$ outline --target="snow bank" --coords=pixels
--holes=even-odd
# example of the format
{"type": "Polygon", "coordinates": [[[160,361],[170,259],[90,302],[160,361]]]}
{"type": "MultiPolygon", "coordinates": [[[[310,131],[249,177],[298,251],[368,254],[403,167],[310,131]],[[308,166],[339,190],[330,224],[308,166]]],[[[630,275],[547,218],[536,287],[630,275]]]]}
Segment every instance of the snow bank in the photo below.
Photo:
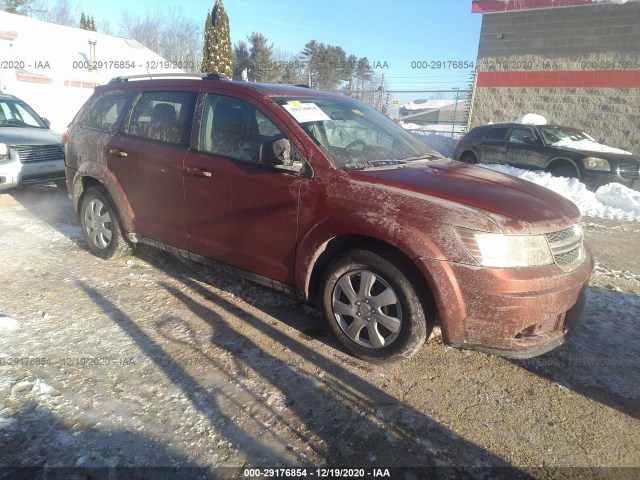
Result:
{"type": "Polygon", "coordinates": [[[575,141],[566,138],[552,144],[552,146],[569,148],[582,151],[600,152],[622,154],[631,155],[630,152],[620,149],[601,144],[593,140],[586,139],[575,141]]]}
{"type": "Polygon", "coordinates": [[[555,177],[546,172],[525,170],[505,165],[490,164],[479,166],[504,173],[527,180],[550,189],[574,202],[578,207],[582,215],[593,217],[617,220],[640,221],[640,193],[630,189],[620,184],[612,183],[601,187],[595,192],[588,191],[584,184],[580,183],[578,179],[561,177],[555,177]]]}
{"type": "Polygon", "coordinates": [[[545,125],[548,123],[546,118],[538,114],[533,113],[529,113],[520,117],[513,122],[516,123],[523,124],[538,125],[545,125]]]}
{"type": "Polygon", "coordinates": [[[0,316],[0,330],[15,330],[19,328],[19,324],[18,321],[12,318],[4,316],[0,316]]]}

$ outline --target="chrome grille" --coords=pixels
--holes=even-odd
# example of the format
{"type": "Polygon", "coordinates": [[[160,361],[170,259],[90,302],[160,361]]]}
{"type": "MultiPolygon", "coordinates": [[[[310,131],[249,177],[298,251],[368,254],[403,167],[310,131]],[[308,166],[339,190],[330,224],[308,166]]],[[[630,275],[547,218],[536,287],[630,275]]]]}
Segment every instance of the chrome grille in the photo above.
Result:
{"type": "Polygon", "coordinates": [[[627,179],[631,180],[635,180],[640,178],[639,173],[639,163],[618,163],[618,172],[621,177],[627,179]]]}
{"type": "Polygon", "coordinates": [[[549,233],[545,235],[550,247],[556,264],[566,272],[574,271],[584,260],[583,235],[582,230],[578,224],[574,226],[554,232],[549,233]]]}
{"type": "Polygon", "coordinates": [[[19,158],[22,163],[58,160],[64,160],[64,151],[61,145],[16,145],[9,148],[18,152],[19,158]]]}

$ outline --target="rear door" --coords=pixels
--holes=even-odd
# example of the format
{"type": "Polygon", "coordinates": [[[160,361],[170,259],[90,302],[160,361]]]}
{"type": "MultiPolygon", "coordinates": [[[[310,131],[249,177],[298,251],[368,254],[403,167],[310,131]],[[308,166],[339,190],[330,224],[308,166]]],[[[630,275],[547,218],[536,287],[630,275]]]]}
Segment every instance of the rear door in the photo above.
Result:
{"type": "Polygon", "coordinates": [[[189,247],[191,252],[229,264],[287,284],[293,284],[293,269],[297,237],[299,191],[302,183],[309,180],[297,175],[258,163],[260,145],[267,140],[285,136],[285,126],[276,118],[272,118],[267,108],[248,96],[229,96],[210,93],[202,98],[202,119],[195,151],[189,152],[185,161],[185,191],[187,215],[189,226],[189,247]]]}
{"type": "Polygon", "coordinates": [[[508,127],[496,127],[488,130],[485,136],[481,141],[480,148],[481,154],[479,159],[481,163],[506,163],[507,159],[506,136],[508,131],[508,127]]]}
{"type": "Polygon", "coordinates": [[[186,250],[188,232],[185,209],[183,185],[183,165],[189,142],[194,107],[197,93],[184,91],[144,91],[135,104],[121,134],[112,137],[106,148],[109,168],[114,174],[126,194],[132,209],[135,232],[145,237],[186,250]]]}
{"type": "Polygon", "coordinates": [[[525,126],[512,127],[508,135],[507,142],[508,154],[507,152],[508,163],[512,165],[530,168],[534,167],[543,168],[546,163],[546,155],[542,153],[542,146],[533,128],[525,126]]]}

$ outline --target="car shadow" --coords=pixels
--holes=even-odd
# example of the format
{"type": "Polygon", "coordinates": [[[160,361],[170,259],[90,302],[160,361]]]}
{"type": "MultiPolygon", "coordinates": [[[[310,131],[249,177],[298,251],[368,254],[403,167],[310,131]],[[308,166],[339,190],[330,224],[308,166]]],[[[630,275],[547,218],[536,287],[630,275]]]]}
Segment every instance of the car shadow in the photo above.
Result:
{"type": "Polygon", "coordinates": [[[160,282],[159,286],[177,301],[172,318],[161,318],[143,327],[122,308],[82,281],[76,283],[112,321],[121,328],[142,351],[188,399],[195,408],[214,423],[221,436],[245,454],[253,466],[311,466],[305,458],[322,459],[327,466],[392,467],[419,467],[418,478],[430,469],[445,467],[438,478],[473,478],[488,475],[492,478],[531,478],[527,473],[513,468],[510,464],[464,438],[346,369],[339,361],[322,355],[273,326],[269,319],[251,314],[240,305],[212,291],[199,282],[177,272],[172,264],[165,272],[187,288],[178,288],[170,282],[160,282]],[[168,322],[181,326],[180,332],[190,332],[189,323],[178,314],[182,310],[209,324],[213,333],[208,347],[188,341],[189,333],[179,338],[165,330],[168,322]],[[188,353],[191,359],[198,360],[222,379],[219,387],[213,390],[199,381],[189,368],[178,359],[165,353],[168,349],[188,353]],[[256,331],[274,341],[268,344],[289,351],[289,359],[279,357],[274,350],[262,348],[250,332],[256,331]],[[307,453],[294,455],[292,446],[286,443],[291,438],[307,446],[307,453]],[[234,326],[229,317],[241,318],[247,330],[234,326]],[[157,340],[144,331],[155,328],[157,340]]]}
{"type": "Polygon", "coordinates": [[[587,301],[582,321],[564,345],[542,356],[526,360],[512,361],[525,369],[587,397],[617,410],[636,419],[640,418],[640,295],[609,290],[599,287],[589,287],[587,291],[587,301]]]}
{"type": "Polygon", "coordinates": [[[11,424],[3,425],[0,436],[0,480],[65,479],[141,479],[184,480],[198,478],[212,478],[214,472],[197,466],[173,448],[136,433],[114,429],[82,428],[70,427],[59,417],[35,401],[31,400],[21,404],[19,412],[11,424]],[[153,467],[144,467],[140,465],[153,465],[153,467]]]}

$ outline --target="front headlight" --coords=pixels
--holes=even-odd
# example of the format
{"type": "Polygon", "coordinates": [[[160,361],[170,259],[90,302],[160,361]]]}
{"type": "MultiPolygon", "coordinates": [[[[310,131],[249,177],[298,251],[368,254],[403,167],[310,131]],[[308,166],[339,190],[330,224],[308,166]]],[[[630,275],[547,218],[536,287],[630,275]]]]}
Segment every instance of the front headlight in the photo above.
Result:
{"type": "Polygon", "coordinates": [[[1,143],[0,144],[0,161],[7,160],[10,158],[10,157],[7,144],[1,143]]]}
{"type": "Polygon", "coordinates": [[[607,160],[595,157],[588,157],[583,159],[583,164],[585,169],[591,170],[602,171],[610,171],[610,165],[607,160]]]}
{"type": "Polygon", "coordinates": [[[509,235],[474,231],[468,229],[458,228],[456,232],[458,237],[469,252],[483,267],[506,268],[550,265],[555,263],[547,241],[544,235],[509,235]]]}

